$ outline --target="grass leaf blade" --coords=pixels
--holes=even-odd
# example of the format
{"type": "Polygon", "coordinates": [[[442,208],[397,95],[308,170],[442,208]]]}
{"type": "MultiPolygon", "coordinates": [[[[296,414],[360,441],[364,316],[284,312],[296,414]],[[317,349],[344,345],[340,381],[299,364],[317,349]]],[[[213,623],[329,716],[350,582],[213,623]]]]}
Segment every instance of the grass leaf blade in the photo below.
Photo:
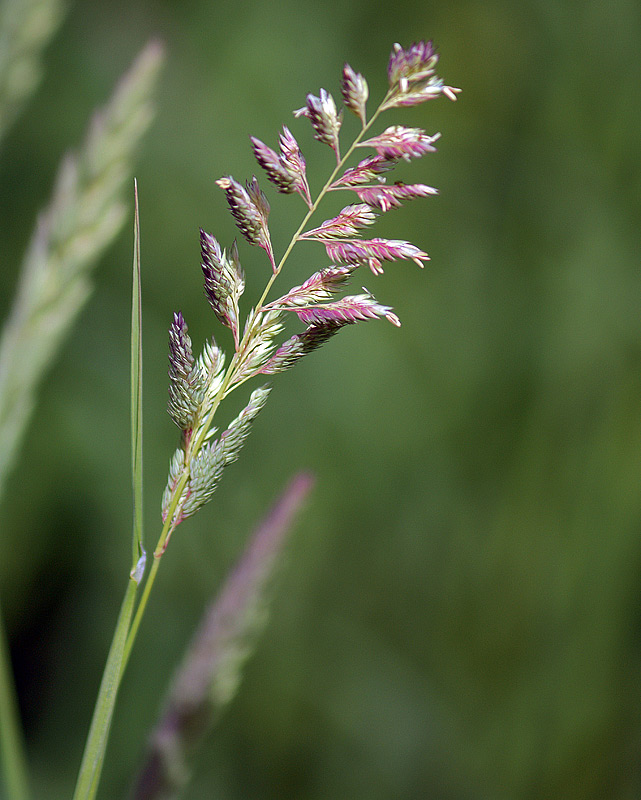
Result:
{"type": "Polygon", "coordinates": [[[143,520],[142,516],[143,500],[142,469],[143,446],[142,407],[142,329],[140,247],[140,229],[138,191],[137,181],[134,180],[134,246],[131,331],[131,436],[133,505],[132,578],[139,583],[143,576],[146,558],[143,542],[143,520]]]}

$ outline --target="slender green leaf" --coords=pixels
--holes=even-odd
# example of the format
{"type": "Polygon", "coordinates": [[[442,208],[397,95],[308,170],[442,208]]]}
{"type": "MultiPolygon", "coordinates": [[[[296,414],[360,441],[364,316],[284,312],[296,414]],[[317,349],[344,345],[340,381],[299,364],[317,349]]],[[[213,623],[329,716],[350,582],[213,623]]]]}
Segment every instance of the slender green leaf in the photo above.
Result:
{"type": "Polygon", "coordinates": [[[134,181],[134,245],[131,332],[131,434],[133,505],[132,577],[138,584],[144,573],[146,556],[143,544],[142,513],[143,492],[142,481],[142,460],[143,452],[142,429],[142,339],[141,324],[142,320],[141,301],[140,240],[140,229],[137,181],[134,181]]]}

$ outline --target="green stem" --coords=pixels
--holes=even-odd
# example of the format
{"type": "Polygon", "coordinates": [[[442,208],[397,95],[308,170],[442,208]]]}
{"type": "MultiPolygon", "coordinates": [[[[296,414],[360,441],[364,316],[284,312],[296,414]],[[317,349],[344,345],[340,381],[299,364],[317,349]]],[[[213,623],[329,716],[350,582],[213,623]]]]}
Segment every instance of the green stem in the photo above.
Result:
{"type": "Polygon", "coordinates": [[[125,646],[133,612],[138,583],[130,577],[126,590],[103,675],[89,732],[75,790],[72,800],[90,800],[95,797],[104,760],[108,737],[123,669],[125,646]]]}
{"type": "Polygon", "coordinates": [[[167,511],[166,519],[153,555],[153,560],[150,572],[145,582],[144,590],[128,633],[123,656],[121,671],[124,672],[140,626],[159,567],[161,558],[165,551],[170,536],[177,525],[173,523],[182,493],[188,481],[189,471],[185,469],[175,488],[174,495],[167,511]]]}
{"type": "Polygon", "coordinates": [[[147,604],[160,564],[160,556],[155,553],[150,571],[145,583],[144,590],[136,611],[135,616],[129,630],[124,650],[121,668],[123,674],[127,665],[147,604]]]}
{"type": "Polygon", "coordinates": [[[29,794],[25,752],[22,731],[18,709],[6,635],[2,618],[0,614],[0,752],[2,767],[7,795],[7,800],[28,800],[29,794]]]}

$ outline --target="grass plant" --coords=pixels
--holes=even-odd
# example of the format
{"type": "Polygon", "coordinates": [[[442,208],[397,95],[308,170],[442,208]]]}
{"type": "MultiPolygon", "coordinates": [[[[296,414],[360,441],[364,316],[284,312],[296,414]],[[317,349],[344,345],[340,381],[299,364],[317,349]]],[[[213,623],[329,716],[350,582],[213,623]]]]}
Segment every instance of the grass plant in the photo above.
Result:
{"type": "MultiPolygon", "coordinates": [[[[131,566],[76,785],[74,800],[89,800],[96,796],[120,684],[134,645],[163,557],[177,528],[211,499],[226,467],[236,459],[272,388],[266,384],[252,390],[242,410],[221,431],[214,424],[224,399],[249,381],[283,372],[350,325],[380,317],[400,327],[399,317],[364,287],[359,294],[342,293],[355,276],[366,270],[378,277],[390,261],[412,261],[422,268],[429,255],[410,241],[364,236],[378,218],[410,200],[432,196],[437,190],[425,184],[387,183],[387,177],[401,161],[408,162],[433,152],[440,134],[398,124],[375,132],[379,117],[387,111],[412,107],[441,96],[454,100],[459,90],[444,83],[436,74],[438,56],[431,42],[422,41],[405,48],[395,45],[388,61],[388,92],[370,114],[368,110],[369,90],[366,79],[346,63],[340,81],[343,111],[327,90],[307,95],[305,105],[293,114],[308,121],[313,138],[332,150],[334,163],[324,184],[314,193],[308,182],[305,158],[293,133],[284,125],[276,150],[252,137],[253,154],[270,183],[282,194],[298,195],[304,207],[302,219],[280,256],[274,251],[269,226],[270,205],[255,176],[243,183],[228,174],[217,180],[244,242],[263,254],[267,279],[258,301],[245,315],[240,308],[246,282],[237,241],[225,249],[208,231],[200,230],[201,263],[206,297],[218,322],[230,330],[234,351],[228,356],[212,336],[196,358],[183,314],[177,310],[169,328],[169,413],[180,432],[178,447],[172,456],[161,508],[162,523],[148,571],[142,533],[142,480],[140,230],[137,196],[135,205],[131,367],[131,415],[134,512],[131,566]],[[274,298],[271,293],[294,252],[305,251],[311,243],[323,246],[328,264],[274,298]],[[312,226],[312,218],[329,195],[338,192],[351,198],[338,214],[312,226]],[[340,142],[344,108],[359,118],[361,128],[347,146],[340,142]],[[287,337],[284,332],[291,321],[305,326],[287,337]],[[367,154],[350,166],[360,148],[367,154]]],[[[264,588],[293,513],[275,525],[277,543],[267,547],[259,543],[269,537],[261,527],[240,568],[242,579],[230,580],[177,680],[166,711],[152,739],[149,760],[136,789],[136,798],[173,797],[183,787],[186,755],[198,739],[190,725],[175,722],[182,714],[188,723],[196,717],[207,722],[225,704],[238,683],[242,663],[253,642],[256,598],[264,599],[264,588]]],[[[38,283],[43,251],[71,312],[84,301],[88,289],[84,273],[73,267],[107,239],[121,219],[121,212],[93,195],[79,203],[79,175],[88,170],[105,177],[106,186],[121,186],[122,173],[108,156],[108,139],[92,133],[86,163],[69,162],[63,170],[56,196],[61,198],[41,221],[19,299],[28,311],[12,316],[7,327],[10,359],[42,333],[36,328],[45,300],[29,309],[28,300],[49,295],[38,283]],[[87,207],[102,209],[99,224],[81,225],[87,207]],[[64,233],[63,244],[51,236],[54,221],[64,233]],[[81,233],[69,238],[69,219],[81,233]]],[[[298,490],[289,489],[274,514],[278,518],[286,504],[300,505],[308,487],[299,483],[298,490]]],[[[125,117],[138,131],[147,124],[147,116],[137,108],[125,117]]],[[[29,409],[35,379],[20,382],[27,392],[20,406],[29,409]]],[[[52,351],[42,350],[38,364],[45,364],[52,351]]],[[[8,452],[14,452],[18,441],[9,441],[8,452]]],[[[146,57],[157,64],[157,51],[146,57]]]]}
{"type": "MultiPolygon", "coordinates": [[[[6,479],[16,460],[28,424],[36,404],[37,390],[92,291],[92,273],[100,258],[125,223],[127,205],[123,195],[131,173],[133,157],[153,115],[152,97],[163,57],[161,44],[151,41],[120,82],[108,104],[93,115],[85,140],[77,152],[69,152],[61,163],[50,202],[40,214],[19,272],[17,292],[0,336],[0,502],[4,492],[6,479]]],[[[4,133],[36,87],[42,47],[54,31],[62,15],[61,3],[12,0],[3,5],[0,20],[0,134],[4,133]]],[[[26,800],[29,794],[24,747],[3,621],[0,616],[0,754],[8,800],[26,800]]]]}

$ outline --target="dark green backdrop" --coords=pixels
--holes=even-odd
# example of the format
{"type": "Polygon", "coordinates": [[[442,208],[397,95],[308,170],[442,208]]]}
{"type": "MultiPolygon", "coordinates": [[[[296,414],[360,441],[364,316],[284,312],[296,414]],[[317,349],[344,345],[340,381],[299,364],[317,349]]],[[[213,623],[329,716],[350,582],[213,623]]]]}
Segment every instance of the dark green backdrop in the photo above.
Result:
{"type": "MultiPolygon", "coordinates": [[[[441,2],[313,2],[249,3],[87,0],[75,4],[47,55],[47,78],[5,143],[0,164],[1,313],[10,302],[20,257],[64,149],[79,142],[89,116],[150,35],[160,35],[169,49],[156,118],[138,162],[142,225],[145,371],[146,522],[149,542],[157,535],[159,500],[177,433],[166,413],[166,332],[173,310],[182,309],[197,345],[217,327],[200,288],[198,226],[228,243],[236,235],[215,178],[230,173],[241,180],[254,172],[248,135],[274,145],[281,124],[291,125],[304,148],[316,186],[333,158],[290,113],[322,86],[336,94],[344,60],[367,76],[373,98],[383,95],[390,45],[434,37],[441,53],[440,75],[463,91],[457,104],[442,100],[396,114],[392,120],[443,132],[438,151],[404,169],[403,178],[439,186],[440,197],[415,202],[380,222],[378,234],[410,239],[433,257],[425,271],[403,262],[364,282],[404,320],[400,331],[381,321],[350,329],[274,383],[274,391],[237,465],[229,469],[213,502],[173,538],[124,686],[114,727],[102,798],[122,798],[169,677],[206,601],[236,558],[253,524],[295,469],[310,468],[319,478],[314,498],[299,524],[278,583],[272,620],[236,698],[202,756],[188,798],[231,800],[484,800],[630,798],[639,796],[641,532],[641,271],[639,266],[641,11],[636,0],[441,2]]],[[[41,401],[3,505],[0,574],[39,797],[69,798],[129,560],[128,333],[131,239],[127,230],[101,261],[95,293],[43,388],[41,401]]],[[[300,202],[271,192],[274,245],[281,246],[300,219],[300,202]]],[[[252,298],[266,280],[266,262],[246,247],[241,252],[252,298]]],[[[298,283],[325,261],[319,251],[292,264],[291,283],[298,283]]]]}

